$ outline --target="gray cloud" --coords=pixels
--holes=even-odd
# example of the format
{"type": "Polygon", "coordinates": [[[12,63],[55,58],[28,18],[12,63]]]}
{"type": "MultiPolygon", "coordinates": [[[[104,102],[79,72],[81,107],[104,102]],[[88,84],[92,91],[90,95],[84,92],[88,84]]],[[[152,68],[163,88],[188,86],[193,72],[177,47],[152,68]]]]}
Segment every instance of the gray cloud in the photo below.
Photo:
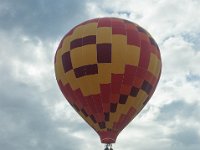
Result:
{"type": "Polygon", "coordinates": [[[198,65],[200,55],[197,50],[199,49],[199,35],[196,31],[199,27],[199,20],[193,24],[195,17],[190,16],[195,13],[198,17],[198,12],[194,13],[199,6],[197,1],[191,1],[191,3],[183,2],[179,0],[171,2],[166,0],[159,2],[154,0],[138,1],[134,0],[130,1],[118,1],[111,5],[110,1],[70,0],[61,0],[57,1],[49,0],[17,0],[0,0],[0,71],[1,75],[0,84],[0,145],[1,149],[6,150],[14,149],[17,150],[35,150],[54,149],[67,150],[87,148],[88,149],[103,149],[100,144],[98,136],[93,132],[91,128],[78,117],[68,104],[64,105],[66,109],[60,108],[56,109],[57,105],[61,104],[64,99],[56,83],[53,68],[53,60],[56,40],[65,34],[70,28],[88,18],[88,16],[96,17],[108,15],[119,17],[124,17],[136,22],[141,23],[151,30],[155,35],[159,36],[163,60],[163,74],[162,78],[164,82],[161,82],[157,94],[152,103],[148,104],[147,108],[136,118],[136,125],[134,124],[129,126],[129,132],[122,138],[117,141],[116,148],[126,150],[133,149],[133,146],[139,150],[154,149],[159,148],[177,150],[198,150],[200,138],[198,133],[200,116],[198,95],[199,79],[199,70],[198,65]],[[182,14],[186,14],[186,18],[182,18],[182,14]],[[167,36],[172,38],[165,39],[167,36]],[[176,16],[173,12],[177,12],[176,16]]]}
{"type": "Polygon", "coordinates": [[[1,0],[0,2],[4,7],[0,8],[0,12],[2,12],[2,15],[0,15],[1,24],[1,28],[5,29],[6,30],[11,30],[15,28],[23,29],[23,31],[32,36],[38,36],[40,37],[54,39],[64,32],[68,32],[66,28],[73,26],[75,24],[80,23],[80,20],[84,20],[85,19],[87,15],[86,10],[86,2],[81,0],[61,0],[57,1],[49,0],[50,1],[42,0],[24,0],[12,1],[1,0]]]}
{"type": "Polygon", "coordinates": [[[182,100],[179,100],[163,106],[160,110],[160,112],[157,118],[157,122],[163,126],[164,126],[170,130],[167,137],[169,138],[172,143],[171,148],[172,149],[176,150],[181,149],[192,149],[197,150],[195,149],[199,146],[200,136],[198,132],[198,127],[197,125],[199,121],[199,114],[200,112],[198,103],[193,103],[189,104],[182,100]]]}
{"type": "Polygon", "coordinates": [[[192,145],[199,144],[200,138],[199,134],[198,133],[196,128],[192,128],[186,127],[185,128],[181,128],[171,135],[170,136],[171,139],[178,144],[185,145],[183,146],[190,147],[192,145]]]}
{"type": "Polygon", "coordinates": [[[199,108],[198,104],[194,103],[195,104],[189,104],[182,100],[183,101],[179,100],[176,100],[178,101],[175,101],[169,104],[165,105],[160,109],[160,113],[157,119],[160,121],[169,121],[174,119],[178,116],[179,117],[186,118],[195,117],[199,117],[199,115],[198,115],[200,112],[199,113],[199,108]]]}
{"type": "Polygon", "coordinates": [[[187,81],[192,82],[196,82],[200,81],[200,76],[198,74],[194,74],[190,73],[186,76],[187,81]]]}
{"type": "Polygon", "coordinates": [[[77,141],[80,141],[80,139],[73,136],[68,133],[62,132],[57,129],[64,126],[64,124],[69,127],[70,123],[73,128],[73,125],[69,122],[68,124],[67,120],[53,120],[47,106],[43,102],[44,97],[40,90],[36,86],[24,84],[19,81],[12,78],[11,69],[7,66],[2,67],[1,64],[0,72],[4,73],[3,80],[0,80],[0,85],[4,85],[0,87],[0,119],[1,117],[0,126],[0,145],[2,149],[7,150],[13,149],[20,150],[28,150],[26,149],[35,150],[41,150],[46,149],[53,150],[57,149],[64,150],[70,150],[79,149],[82,145],[81,143],[77,144],[77,141]]]}

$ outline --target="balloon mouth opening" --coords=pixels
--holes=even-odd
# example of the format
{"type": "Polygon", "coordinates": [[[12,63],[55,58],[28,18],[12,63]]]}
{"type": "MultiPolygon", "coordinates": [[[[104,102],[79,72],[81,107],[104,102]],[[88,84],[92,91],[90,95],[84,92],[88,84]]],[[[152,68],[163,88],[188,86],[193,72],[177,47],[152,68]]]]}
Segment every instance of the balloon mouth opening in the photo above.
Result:
{"type": "Polygon", "coordinates": [[[109,144],[114,143],[115,143],[116,139],[118,135],[118,133],[111,131],[102,131],[98,132],[98,133],[100,137],[101,141],[101,143],[109,144]]]}
{"type": "Polygon", "coordinates": [[[115,139],[109,138],[103,138],[105,139],[101,139],[101,143],[103,143],[108,144],[115,143],[115,139]]]}

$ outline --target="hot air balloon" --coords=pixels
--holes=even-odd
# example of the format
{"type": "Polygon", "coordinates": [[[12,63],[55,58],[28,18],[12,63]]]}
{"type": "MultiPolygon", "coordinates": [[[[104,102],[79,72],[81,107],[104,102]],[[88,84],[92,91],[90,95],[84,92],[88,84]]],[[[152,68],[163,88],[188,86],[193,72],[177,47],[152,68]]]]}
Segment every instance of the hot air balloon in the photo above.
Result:
{"type": "Polygon", "coordinates": [[[111,144],[115,142],[118,135],[134,118],[148,102],[154,92],[161,74],[161,59],[159,47],[155,41],[149,33],[139,25],[124,19],[106,17],[108,18],[97,18],[86,21],[76,26],[65,35],[58,46],[55,56],[55,73],[57,82],[64,96],[76,111],[97,133],[100,136],[101,142],[107,144],[106,150],[112,150],[111,144]]]}

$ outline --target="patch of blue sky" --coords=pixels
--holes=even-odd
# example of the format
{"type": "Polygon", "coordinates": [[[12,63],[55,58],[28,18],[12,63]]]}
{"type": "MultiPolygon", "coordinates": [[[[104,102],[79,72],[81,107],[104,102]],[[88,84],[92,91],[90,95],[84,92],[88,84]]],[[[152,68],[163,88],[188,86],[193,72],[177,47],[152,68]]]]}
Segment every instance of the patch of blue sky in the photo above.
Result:
{"type": "Polygon", "coordinates": [[[186,77],[186,80],[190,82],[200,81],[200,75],[198,74],[189,73],[186,77]]]}
{"type": "Polygon", "coordinates": [[[189,34],[182,34],[182,36],[184,39],[186,41],[192,44],[192,48],[193,47],[195,51],[200,51],[200,32],[193,33],[193,32],[189,34]]]}
{"type": "Polygon", "coordinates": [[[119,11],[118,14],[120,15],[124,15],[128,17],[131,15],[131,12],[125,11],[119,11]]]}

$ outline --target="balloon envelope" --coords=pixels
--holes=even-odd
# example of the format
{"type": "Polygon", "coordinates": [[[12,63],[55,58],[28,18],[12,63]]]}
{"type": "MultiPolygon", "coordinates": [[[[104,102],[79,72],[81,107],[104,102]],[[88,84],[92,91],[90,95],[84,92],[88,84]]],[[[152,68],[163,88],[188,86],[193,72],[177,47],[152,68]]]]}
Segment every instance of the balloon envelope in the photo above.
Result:
{"type": "Polygon", "coordinates": [[[75,27],[64,36],[60,43],[55,56],[55,73],[58,84],[62,92],[68,101],[84,120],[99,134],[102,143],[114,143],[118,135],[133,118],[139,113],[149,100],[153,93],[160,77],[161,69],[161,58],[159,49],[155,41],[147,31],[138,25],[127,20],[116,18],[97,18],[81,23],[75,27]]]}

